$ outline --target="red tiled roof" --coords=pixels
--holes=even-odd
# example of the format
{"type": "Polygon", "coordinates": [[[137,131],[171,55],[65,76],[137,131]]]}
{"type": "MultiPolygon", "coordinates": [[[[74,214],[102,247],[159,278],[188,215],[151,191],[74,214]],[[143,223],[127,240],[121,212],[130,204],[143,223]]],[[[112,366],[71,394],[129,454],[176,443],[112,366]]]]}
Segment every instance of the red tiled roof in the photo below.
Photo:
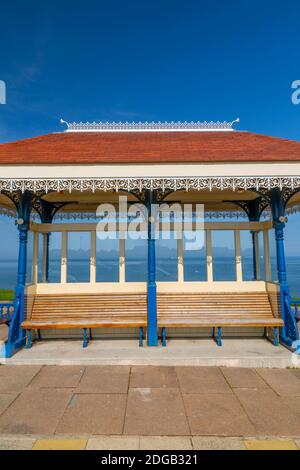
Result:
{"type": "Polygon", "coordinates": [[[161,131],[159,132],[90,132],[56,133],[9,143],[0,144],[0,164],[64,164],[139,163],[236,162],[247,162],[300,161],[300,142],[285,139],[246,132],[235,131],[231,132],[175,132],[161,131]]]}

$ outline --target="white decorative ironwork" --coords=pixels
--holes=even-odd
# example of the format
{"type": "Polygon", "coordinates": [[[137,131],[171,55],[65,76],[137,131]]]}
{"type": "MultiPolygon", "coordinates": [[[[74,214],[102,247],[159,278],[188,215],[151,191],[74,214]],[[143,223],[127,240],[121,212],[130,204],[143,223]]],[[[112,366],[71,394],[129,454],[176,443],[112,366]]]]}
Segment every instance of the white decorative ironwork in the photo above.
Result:
{"type": "Polygon", "coordinates": [[[300,188],[300,176],[293,176],[277,177],[268,176],[264,177],[196,177],[144,178],[63,178],[54,179],[50,178],[38,179],[31,178],[21,179],[0,179],[0,192],[5,191],[10,192],[19,191],[23,192],[27,190],[35,192],[66,191],[70,192],[75,191],[90,191],[94,192],[99,191],[142,191],[143,189],[156,190],[165,192],[169,191],[210,190],[230,190],[234,191],[241,190],[254,190],[278,188],[291,188],[295,189],[300,188]]]}
{"type": "MultiPolygon", "coordinates": [[[[212,210],[205,210],[205,219],[248,219],[246,212],[242,210],[230,209],[223,210],[221,207],[219,211],[218,209],[212,210]]],[[[56,213],[53,219],[54,222],[58,220],[96,220],[96,212],[91,212],[90,210],[73,212],[73,211],[60,212],[56,213]]],[[[17,218],[17,211],[11,209],[0,207],[0,216],[6,216],[12,218],[17,218]]],[[[286,212],[288,216],[295,214],[300,213],[300,204],[295,204],[292,206],[287,208],[286,212]]],[[[270,209],[266,208],[262,213],[261,218],[266,219],[270,219],[272,215],[270,209]]],[[[39,213],[33,212],[30,217],[32,221],[40,222],[40,218],[39,213]]]]}
{"type": "Polygon", "coordinates": [[[66,132],[110,132],[123,131],[127,132],[134,131],[234,131],[233,125],[239,122],[239,118],[230,122],[225,121],[209,122],[206,121],[202,122],[198,121],[184,122],[179,121],[163,122],[159,121],[157,122],[153,121],[149,122],[104,122],[75,122],[71,123],[61,119],[59,123],[67,125],[66,132]]]}

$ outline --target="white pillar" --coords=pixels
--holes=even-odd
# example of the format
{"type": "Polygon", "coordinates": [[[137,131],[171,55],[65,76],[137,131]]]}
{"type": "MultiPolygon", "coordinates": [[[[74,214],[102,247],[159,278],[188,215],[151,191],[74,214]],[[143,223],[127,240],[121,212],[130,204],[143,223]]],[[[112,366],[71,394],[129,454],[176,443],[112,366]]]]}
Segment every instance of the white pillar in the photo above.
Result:
{"type": "Polygon", "coordinates": [[[34,232],[33,247],[33,257],[32,276],[32,282],[33,284],[37,284],[38,280],[38,263],[39,243],[39,232],[34,232]]]}
{"type": "Polygon", "coordinates": [[[43,246],[42,265],[42,282],[46,282],[47,274],[47,233],[43,233],[43,246]]]}
{"type": "Polygon", "coordinates": [[[182,237],[177,239],[177,250],[178,268],[178,281],[179,283],[183,283],[184,281],[184,273],[183,254],[183,241],[182,237]]]}
{"type": "Polygon", "coordinates": [[[270,281],[271,279],[271,271],[270,260],[269,241],[269,230],[264,230],[263,234],[264,240],[264,252],[265,272],[265,279],[266,281],[270,281]]]}
{"type": "Polygon", "coordinates": [[[96,283],[96,233],[97,232],[93,231],[89,234],[91,235],[90,242],[91,243],[90,248],[90,283],[92,284],[96,283]]]}
{"type": "Polygon", "coordinates": [[[125,283],[125,239],[121,237],[120,236],[119,243],[119,282],[121,283],[125,283]]]}
{"type": "Polygon", "coordinates": [[[254,238],[255,248],[256,269],[257,276],[257,280],[261,280],[260,260],[260,256],[259,241],[259,232],[255,232],[254,238]]]}
{"type": "Polygon", "coordinates": [[[64,284],[67,282],[67,252],[68,236],[68,232],[62,232],[62,239],[61,258],[61,283],[64,284]]]}
{"type": "Polygon", "coordinates": [[[212,281],[213,283],[213,267],[212,248],[212,241],[211,232],[210,230],[206,230],[206,255],[207,275],[207,281],[211,283],[212,281]]]}
{"type": "Polygon", "coordinates": [[[243,281],[242,268],[241,249],[240,232],[239,230],[235,230],[234,232],[235,240],[235,252],[236,272],[236,279],[238,282],[242,282],[243,281]]]}

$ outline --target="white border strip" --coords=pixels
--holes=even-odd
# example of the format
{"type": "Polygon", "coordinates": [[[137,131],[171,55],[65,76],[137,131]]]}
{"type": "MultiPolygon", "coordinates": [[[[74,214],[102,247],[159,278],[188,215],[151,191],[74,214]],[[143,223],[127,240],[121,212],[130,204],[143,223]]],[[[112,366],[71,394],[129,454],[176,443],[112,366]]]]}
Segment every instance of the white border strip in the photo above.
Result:
{"type": "Polygon", "coordinates": [[[48,192],[49,191],[89,191],[93,192],[100,191],[141,191],[144,189],[166,191],[213,190],[253,190],[278,188],[281,190],[284,188],[295,189],[300,188],[300,176],[272,177],[252,177],[215,177],[153,178],[60,178],[56,179],[48,178],[39,179],[35,178],[17,179],[0,179],[0,191],[6,191],[13,192],[19,190],[23,192],[27,190],[35,192],[42,191],[48,192]]]}

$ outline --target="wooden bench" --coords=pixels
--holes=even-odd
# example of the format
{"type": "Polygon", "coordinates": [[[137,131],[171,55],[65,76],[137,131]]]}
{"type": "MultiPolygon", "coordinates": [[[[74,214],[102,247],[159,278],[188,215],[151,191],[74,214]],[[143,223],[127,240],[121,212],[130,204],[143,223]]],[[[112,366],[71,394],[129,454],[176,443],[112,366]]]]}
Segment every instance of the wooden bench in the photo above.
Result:
{"type": "MultiPolygon", "coordinates": [[[[284,326],[282,319],[274,317],[267,293],[261,292],[250,292],[248,293],[175,293],[157,294],[157,303],[158,326],[162,328],[162,345],[166,346],[166,328],[185,328],[206,327],[212,329],[212,335],[216,340],[218,346],[222,346],[222,327],[228,327],[232,328],[253,327],[274,328],[274,344],[278,345],[278,327],[284,326]]],[[[27,347],[31,347],[31,330],[37,330],[40,338],[40,329],[62,329],[79,328],[83,330],[83,346],[87,347],[88,339],[92,339],[92,329],[105,327],[114,328],[126,328],[130,327],[139,328],[139,345],[143,345],[143,330],[147,325],[147,294],[65,294],[63,295],[36,295],[33,304],[31,314],[22,324],[22,328],[27,330],[27,347]]]]}
{"type": "Polygon", "coordinates": [[[162,328],[162,344],[166,346],[166,328],[187,328],[204,327],[211,328],[213,338],[215,338],[215,330],[217,329],[216,341],[219,347],[222,345],[222,327],[236,328],[247,327],[262,327],[266,330],[270,326],[274,331],[274,344],[278,346],[279,342],[278,327],[284,326],[281,318],[274,318],[267,292],[229,293],[190,293],[158,294],[157,302],[158,326],[162,328]]]}
{"type": "Polygon", "coordinates": [[[89,331],[89,339],[92,339],[92,329],[105,327],[114,328],[126,328],[130,327],[139,328],[139,345],[143,346],[143,329],[147,324],[147,298],[146,294],[66,294],[62,295],[36,295],[33,302],[30,318],[26,318],[21,327],[27,331],[27,348],[31,348],[31,330],[37,330],[40,338],[40,329],[68,329],[79,328],[83,330],[83,347],[86,347],[88,343],[88,329],[89,331]]]}

